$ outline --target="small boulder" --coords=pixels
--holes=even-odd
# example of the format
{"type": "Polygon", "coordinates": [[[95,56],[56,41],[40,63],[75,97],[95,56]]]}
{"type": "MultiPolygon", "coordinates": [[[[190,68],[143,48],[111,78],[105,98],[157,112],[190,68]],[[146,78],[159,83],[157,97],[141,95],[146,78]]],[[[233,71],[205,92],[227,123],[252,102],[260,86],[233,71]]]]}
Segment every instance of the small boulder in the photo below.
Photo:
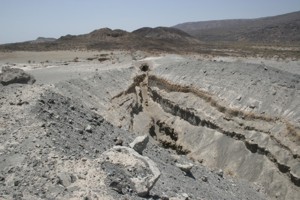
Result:
{"type": "Polygon", "coordinates": [[[75,182],[76,179],[75,176],[72,175],[68,173],[62,172],[63,173],[59,173],[58,175],[59,181],[59,183],[65,187],[67,187],[71,185],[71,184],[75,182]]]}
{"type": "Polygon", "coordinates": [[[200,179],[204,182],[207,182],[208,181],[208,177],[206,176],[204,176],[200,179]]]}
{"type": "Polygon", "coordinates": [[[223,178],[224,174],[222,169],[219,169],[216,173],[219,177],[223,178]]]}
{"type": "Polygon", "coordinates": [[[114,181],[110,183],[109,187],[121,194],[123,193],[123,189],[125,187],[121,184],[119,183],[121,182],[114,181]]]}
{"type": "Polygon", "coordinates": [[[176,166],[184,172],[188,174],[189,173],[191,173],[191,170],[194,165],[191,163],[186,164],[182,164],[176,163],[176,166]]]}
{"type": "Polygon", "coordinates": [[[120,146],[124,145],[123,144],[123,140],[120,138],[118,137],[114,139],[115,145],[120,146]]]}
{"type": "Polygon", "coordinates": [[[87,125],[85,129],[85,131],[89,132],[90,134],[92,132],[92,128],[91,125],[87,125]]]}
{"type": "Polygon", "coordinates": [[[101,155],[100,162],[102,167],[105,171],[107,175],[105,181],[108,186],[119,193],[124,194],[134,191],[138,196],[143,197],[147,196],[159,178],[160,176],[160,171],[155,163],[149,158],[141,155],[132,149],[128,147],[120,146],[114,146],[113,148],[106,151],[101,155]]]}
{"type": "Polygon", "coordinates": [[[129,144],[130,147],[140,154],[142,154],[143,150],[146,148],[147,144],[149,141],[149,136],[147,135],[143,135],[145,136],[138,136],[133,142],[129,144]]]}
{"type": "Polygon", "coordinates": [[[0,73],[0,83],[5,86],[11,84],[17,83],[24,84],[32,84],[36,81],[34,77],[24,72],[24,70],[16,68],[12,68],[8,66],[2,68],[2,73],[0,73]]]}
{"type": "Polygon", "coordinates": [[[170,200],[189,200],[190,199],[186,193],[183,193],[183,194],[176,196],[178,197],[172,197],[168,199],[170,200]]]}

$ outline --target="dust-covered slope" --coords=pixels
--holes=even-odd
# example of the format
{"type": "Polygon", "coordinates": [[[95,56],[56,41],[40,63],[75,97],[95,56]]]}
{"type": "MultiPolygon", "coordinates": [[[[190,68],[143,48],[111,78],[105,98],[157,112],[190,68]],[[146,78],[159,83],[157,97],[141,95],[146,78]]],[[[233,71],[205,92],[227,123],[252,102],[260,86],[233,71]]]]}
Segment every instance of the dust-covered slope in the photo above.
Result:
{"type": "MultiPolygon", "coordinates": [[[[126,146],[132,141],[135,135],[115,127],[96,113],[85,103],[85,99],[80,100],[77,95],[71,93],[72,87],[67,87],[57,83],[59,87],[30,85],[11,85],[4,87],[0,87],[1,93],[0,122],[1,126],[0,133],[1,151],[0,158],[0,199],[120,199],[124,198],[131,199],[145,199],[136,195],[133,188],[125,187],[119,191],[114,189],[112,185],[107,184],[108,177],[114,177],[117,172],[113,166],[102,164],[101,157],[103,152],[111,148],[116,144],[126,146]],[[63,88],[69,91],[67,96],[60,94],[63,88]],[[72,99],[67,97],[71,95],[72,99]]],[[[161,176],[146,199],[164,199],[173,197],[184,199],[264,199],[263,194],[255,191],[261,189],[258,186],[254,187],[242,181],[234,181],[223,177],[223,173],[219,171],[211,171],[196,162],[188,159],[184,156],[177,155],[175,151],[163,149],[152,138],[143,153],[155,162],[161,172],[161,176]],[[187,163],[194,163],[191,173],[187,175],[177,167],[176,163],[182,164],[187,163]]],[[[100,75],[90,78],[90,87],[96,86],[94,81],[104,84],[107,79],[100,79],[100,75]]],[[[116,71],[107,73],[113,77],[120,73],[116,71]]],[[[87,86],[88,81],[85,85],[81,85],[81,89],[90,90],[82,86],[87,86]]],[[[103,90],[103,85],[97,85],[98,89],[103,90]]],[[[73,84],[80,80],[73,80],[73,84]]],[[[114,88],[109,83],[108,87],[114,88]]]]}
{"type": "MultiPolygon", "coordinates": [[[[95,112],[102,116],[113,125],[139,135],[149,134],[155,144],[167,149],[171,152],[185,158],[189,158],[199,164],[214,169],[221,169],[225,176],[232,177],[261,185],[271,199],[298,199],[300,182],[299,115],[300,111],[299,76],[295,73],[263,64],[249,64],[241,62],[218,62],[202,61],[174,56],[169,57],[151,58],[135,63],[130,67],[106,71],[98,71],[94,76],[82,79],[76,79],[57,84],[56,87],[63,95],[83,101],[95,112]],[[149,62],[146,66],[142,62],[149,62]]],[[[151,159],[156,160],[155,156],[151,159]]],[[[215,198],[205,197],[209,199],[215,198]]]]}
{"type": "MultiPolygon", "coordinates": [[[[67,96],[83,87],[94,98],[85,100],[90,104],[107,119],[118,127],[140,134],[149,133],[153,139],[165,148],[174,150],[180,155],[186,155],[208,167],[222,169],[226,175],[243,179],[261,184],[271,198],[286,199],[297,199],[300,191],[299,160],[299,75],[294,74],[263,65],[244,64],[239,62],[233,63],[182,60],[184,61],[167,63],[162,61],[149,68],[150,72],[145,68],[141,68],[146,72],[136,71],[133,67],[131,73],[125,69],[117,73],[126,75],[119,76],[113,72],[106,73],[97,78],[83,82],[79,86],[76,81],[68,83],[60,88],[67,96]],[[100,95],[96,94],[100,85],[111,85],[100,95]],[[101,108],[92,102],[102,102],[104,99],[106,103],[101,108]]],[[[85,94],[80,97],[84,98],[85,94]]]]}

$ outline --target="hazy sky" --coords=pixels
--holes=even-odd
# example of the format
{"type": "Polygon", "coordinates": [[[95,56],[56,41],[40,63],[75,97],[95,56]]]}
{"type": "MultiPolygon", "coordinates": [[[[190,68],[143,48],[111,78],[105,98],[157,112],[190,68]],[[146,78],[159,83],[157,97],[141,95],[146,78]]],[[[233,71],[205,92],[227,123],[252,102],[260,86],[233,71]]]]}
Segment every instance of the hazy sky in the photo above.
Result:
{"type": "Polygon", "coordinates": [[[0,0],[0,44],[13,42],[17,42],[35,39],[40,36],[57,38],[63,35],[70,34],[80,34],[87,33],[99,28],[108,27],[114,29],[118,28],[130,31],[146,26],[150,27],[163,26],[171,26],[183,22],[238,18],[253,18],[277,15],[300,10],[300,0],[0,0]]]}

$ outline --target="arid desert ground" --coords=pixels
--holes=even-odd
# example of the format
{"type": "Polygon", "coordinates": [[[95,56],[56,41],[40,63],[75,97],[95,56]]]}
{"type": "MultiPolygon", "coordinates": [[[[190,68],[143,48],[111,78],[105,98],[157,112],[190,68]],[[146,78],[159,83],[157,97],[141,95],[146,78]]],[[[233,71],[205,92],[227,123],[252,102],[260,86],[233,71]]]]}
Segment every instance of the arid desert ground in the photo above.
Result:
{"type": "Polygon", "coordinates": [[[9,79],[9,84],[0,83],[0,199],[174,199],[300,199],[300,60],[226,56],[202,56],[195,54],[148,53],[143,51],[57,51],[35,52],[22,51],[2,52],[0,56],[0,68],[21,69],[32,78],[34,83],[21,84],[13,72],[8,71],[1,73],[0,80],[9,79]]]}

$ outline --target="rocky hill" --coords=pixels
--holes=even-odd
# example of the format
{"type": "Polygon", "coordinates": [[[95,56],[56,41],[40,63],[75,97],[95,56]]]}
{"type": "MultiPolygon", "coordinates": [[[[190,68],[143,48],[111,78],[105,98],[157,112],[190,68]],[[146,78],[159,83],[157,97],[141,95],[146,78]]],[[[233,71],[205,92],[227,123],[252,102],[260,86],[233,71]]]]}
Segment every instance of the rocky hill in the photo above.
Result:
{"type": "Polygon", "coordinates": [[[39,43],[52,42],[56,40],[56,38],[51,38],[39,37],[35,40],[31,41],[31,43],[39,43]]]}
{"type": "Polygon", "coordinates": [[[194,36],[203,41],[213,42],[217,41],[228,42],[242,42],[263,43],[267,44],[271,42],[281,44],[287,44],[300,43],[300,10],[299,12],[295,12],[277,16],[260,18],[254,19],[242,19],[222,20],[191,22],[179,24],[174,27],[184,31],[194,36]]]}
{"type": "Polygon", "coordinates": [[[132,33],[119,29],[113,30],[106,28],[95,30],[87,34],[79,35],[69,35],[63,36],[54,41],[44,42],[27,42],[1,45],[0,50],[38,50],[42,51],[49,50],[59,50],[82,49],[86,49],[101,50],[105,49],[148,50],[155,50],[173,52],[190,48],[199,43],[199,41],[186,33],[178,29],[165,27],[160,27],[156,28],[142,28],[132,32],[132,33]]]}
{"type": "Polygon", "coordinates": [[[190,35],[185,32],[175,28],[171,28],[161,27],[153,28],[146,27],[133,31],[133,34],[138,35],[138,36],[147,38],[156,39],[162,40],[175,41],[179,43],[199,43],[199,41],[190,35]]]}

